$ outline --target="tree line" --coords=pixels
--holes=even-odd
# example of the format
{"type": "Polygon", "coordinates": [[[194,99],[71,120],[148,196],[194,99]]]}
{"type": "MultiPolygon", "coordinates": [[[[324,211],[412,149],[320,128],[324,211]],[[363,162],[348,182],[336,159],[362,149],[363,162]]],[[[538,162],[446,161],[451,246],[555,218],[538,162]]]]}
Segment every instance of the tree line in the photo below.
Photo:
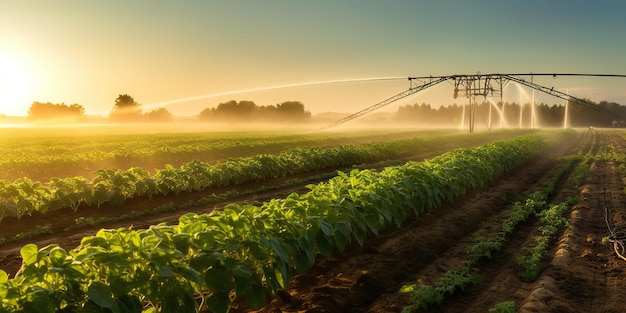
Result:
{"type": "MultiPolygon", "coordinates": [[[[302,122],[311,118],[311,113],[305,110],[304,104],[298,101],[286,101],[275,105],[259,106],[252,101],[239,101],[232,100],[219,104],[214,108],[207,108],[201,111],[197,118],[202,121],[227,122],[239,121],[246,122],[302,122]]],[[[135,101],[133,97],[127,94],[121,94],[115,100],[113,108],[108,116],[111,121],[125,123],[148,122],[170,122],[174,120],[174,116],[165,108],[157,108],[144,113],[141,104],[135,101]]],[[[85,109],[82,105],[76,104],[66,105],[65,103],[57,104],[51,103],[33,102],[28,111],[28,117],[33,120],[41,121],[46,120],[81,121],[85,119],[85,109]]]]}
{"type": "MultiPolygon", "coordinates": [[[[489,126],[489,120],[492,127],[497,127],[502,123],[506,127],[517,127],[528,128],[534,125],[538,127],[564,127],[566,104],[550,105],[543,103],[535,104],[534,109],[530,102],[523,104],[504,102],[495,103],[487,102],[477,103],[475,109],[475,123],[489,126]],[[491,119],[489,119],[489,112],[491,106],[491,119]],[[534,112],[535,120],[531,121],[534,112]]],[[[567,127],[612,127],[617,126],[626,128],[626,107],[614,102],[601,101],[600,103],[595,103],[595,108],[572,102],[567,103],[567,127]]],[[[394,118],[400,122],[414,123],[418,125],[459,125],[463,119],[468,120],[469,107],[456,104],[434,108],[429,104],[424,103],[400,106],[394,118]]]]}
{"type": "MultiPolygon", "coordinates": [[[[238,101],[232,100],[218,104],[215,108],[205,108],[196,117],[202,122],[266,122],[297,123],[309,121],[312,113],[307,111],[303,103],[298,101],[287,101],[274,105],[260,106],[249,100],[238,101]]],[[[522,104],[505,102],[496,103],[482,102],[475,105],[475,123],[490,124],[495,127],[502,124],[506,127],[530,127],[534,125],[540,127],[563,127],[566,105],[540,103],[533,106],[529,103],[522,104]],[[537,119],[531,121],[533,110],[537,119]],[[489,117],[491,109],[491,120],[489,117]]],[[[626,107],[617,103],[604,101],[597,103],[585,100],[595,104],[595,108],[574,103],[567,103],[567,125],[571,127],[609,127],[613,126],[626,127],[626,107]]],[[[463,119],[468,120],[468,106],[454,104],[441,106],[437,108],[425,103],[399,106],[394,121],[413,123],[420,125],[458,125],[463,119]]],[[[144,113],[140,104],[128,94],[121,94],[115,99],[113,107],[109,115],[110,120],[116,122],[171,122],[175,117],[165,108],[157,108],[144,113]]],[[[33,120],[45,120],[82,121],[85,117],[85,109],[82,105],[76,104],[33,102],[28,111],[28,117],[33,120]]]]}
{"type": "MultiPolygon", "coordinates": [[[[173,116],[169,111],[164,108],[155,109],[142,114],[141,105],[134,100],[131,96],[125,94],[118,96],[115,100],[114,107],[109,116],[112,121],[119,122],[140,122],[144,121],[153,122],[169,122],[174,120],[173,116]]],[[[37,121],[52,121],[75,122],[80,122],[85,120],[85,108],[79,104],[74,104],[68,105],[64,103],[57,104],[49,102],[44,103],[35,101],[31,105],[28,111],[28,118],[37,121]]]]}
{"type": "Polygon", "coordinates": [[[205,109],[200,113],[199,118],[206,121],[224,121],[231,122],[236,121],[247,122],[251,121],[260,122],[300,122],[305,121],[311,118],[311,113],[305,110],[304,104],[298,101],[286,101],[275,105],[261,106],[256,105],[253,101],[240,101],[230,100],[230,101],[218,104],[216,108],[209,108],[205,109]]]}
{"type": "Polygon", "coordinates": [[[84,117],[85,111],[84,107],[78,104],[74,104],[68,105],[64,103],[56,104],[48,102],[44,103],[40,102],[33,102],[31,106],[28,111],[28,116],[33,119],[58,119],[71,120],[75,121],[80,120],[84,117]]]}

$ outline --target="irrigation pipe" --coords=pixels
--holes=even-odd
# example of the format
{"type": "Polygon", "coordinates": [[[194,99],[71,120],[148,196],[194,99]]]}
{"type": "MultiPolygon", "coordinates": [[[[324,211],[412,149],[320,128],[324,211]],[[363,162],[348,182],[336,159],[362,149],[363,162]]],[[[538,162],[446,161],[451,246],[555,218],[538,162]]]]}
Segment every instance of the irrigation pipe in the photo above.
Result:
{"type": "Polygon", "coordinates": [[[623,253],[626,252],[625,246],[626,238],[626,232],[623,227],[618,229],[617,227],[611,228],[610,222],[608,216],[608,209],[605,205],[604,209],[605,211],[605,221],[608,229],[611,235],[608,238],[609,241],[613,243],[613,247],[615,252],[622,260],[626,261],[626,258],[623,253]]]}

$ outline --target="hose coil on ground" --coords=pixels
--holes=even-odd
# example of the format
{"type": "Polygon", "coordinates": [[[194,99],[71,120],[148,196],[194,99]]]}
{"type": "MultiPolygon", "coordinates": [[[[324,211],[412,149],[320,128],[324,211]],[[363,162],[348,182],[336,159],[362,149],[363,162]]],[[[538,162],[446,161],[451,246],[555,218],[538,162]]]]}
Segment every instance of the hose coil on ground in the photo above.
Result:
{"type": "Polygon", "coordinates": [[[626,240],[626,227],[621,226],[619,227],[611,227],[608,217],[608,210],[605,206],[605,221],[610,233],[610,236],[608,236],[608,240],[613,243],[613,247],[615,252],[622,260],[626,261],[626,250],[625,246],[626,240]]]}

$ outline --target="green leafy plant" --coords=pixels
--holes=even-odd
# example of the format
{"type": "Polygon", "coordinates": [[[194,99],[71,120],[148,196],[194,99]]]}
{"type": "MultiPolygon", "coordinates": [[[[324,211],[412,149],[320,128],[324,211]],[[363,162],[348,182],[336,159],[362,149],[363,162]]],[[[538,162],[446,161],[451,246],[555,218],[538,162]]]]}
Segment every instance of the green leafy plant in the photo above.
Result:
{"type": "MultiPolygon", "coordinates": [[[[189,213],[180,217],[177,225],[158,224],[146,229],[121,228],[100,230],[93,236],[83,238],[79,247],[69,252],[55,245],[40,248],[30,244],[22,247],[23,267],[14,278],[5,279],[6,273],[0,271],[0,312],[32,311],[47,312],[84,310],[91,311],[135,312],[140,308],[144,312],[194,312],[198,309],[207,309],[213,312],[227,312],[234,298],[243,298],[254,308],[259,308],[267,301],[266,294],[275,295],[279,289],[288,289],[293,271],[304,273],[312,267],[318,254],[328,257],[352,243],[363,245],[368,235],[374,235],[392,224],[399,225],[411,214],[418,215],[435,208],[444,201],[460,195],[473,186],[481,186],[537,153],[543,142],[540,136],[532,135],[469,149],[457,149],[423,162],[411,162],[379,171],[353,170],[349,173],[342,173],[326,182],[309,186],[310,192],[300,195],[294,193],[283,199],[273,199],[258,206],[246,204],[233,204],[210,214],[189,213]]],[[[463,270],[447,272],[433,289],[436,294],[449,294],[475,283],[478,278],[471,266],[463,270]]],[[[118,179],[118,172],[103,172],[102,176],[118,179]]],[[[125,187],[114,192],[124,193],[125,187]]]]}
{"type": "Polygon", "coordinates": [[[515,313],[515,302],[513,301],[507,301],[505,302],[499,303],[494,306],[494,308],[489,309],[489,313],[515,313]]]}

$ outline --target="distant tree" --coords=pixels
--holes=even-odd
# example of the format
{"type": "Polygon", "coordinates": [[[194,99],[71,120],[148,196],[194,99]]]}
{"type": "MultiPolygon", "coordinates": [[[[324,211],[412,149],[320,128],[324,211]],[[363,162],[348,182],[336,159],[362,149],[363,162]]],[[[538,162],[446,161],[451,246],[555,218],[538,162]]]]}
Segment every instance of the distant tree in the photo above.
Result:
{"type": "Polygon", "coordinates": [[[300,121],[311,117],[311,113],[305,110],[304,104],[298,101],[286,101],[276,105],[276,110],[277,118],[284,121],[300,121]]]}
{"type": "MultiPolygon", "coordinates": [[[[621,125],[626,125],[623,117],[626,117],[626,107],[614,102],[601,101],[597,104],[588,99],[583,99],[588,103],[584,105],[573,101],[568,103],[568,124],[572,127],[610,127],[614,121],[621,125]]],[[[396,121],[416,123],[420,125],[426,125],[436,123],[440,125],[458,125],[463,118],[467,122],[467,112],[463,117],[463,107],[455,104],[447,106],[443,105],[435,110],[429,105],[424,104],[420,105],[416,104],[398,107],[396,121]]],[[[492,112],[491,126],[499,125],[502,118],[502,124],[508,127],[518,127],[527,128],[531,126],[531,113],[533,109],[531,103],[518,104],[509,102],[493,104],[487,102],[477,103],[477,115],[480,123],[488,124],[488,118],[490,107],[492,112]]],[[[538,127],[563,127],[566,108],[561,104],[555,104],[535,103],[534,108],[538,127]]]]}
{"type": "Polygon", "coordinates": [[[128,122],[135,122],[140,121],[141,117],[141,105],[134,100],[131,96],[127,94],[123,94],[118,96],[115,101],[114,107],[110,115],[110,118],[117,121],[128,122]]]}
{"type": "Polygon", "coordinates": [[[169,122],[173,121],[174,118],[172,114],[165,108],[159,108],[144,114],[144,119],[149,122],[169,122]]]}
{"type": "Polygon", "coordinates": [[[66,120],[70,119],[75,121],[84,117],[85,111],[84,107],[78,104],[67,105],[64,103],[58,104],[54,104],[49,102],[45,103],[39,102],[33,102],[30,107],[28,111],[28,117],[35,120],[42,120],[61,119],[66,120]]]}
{"type": "Polygon", "coordinates": [[[243,100],[238,103],[236,113],[240,116],[245,118],[250,117],[252,117],[257,110],[257,106],[254,101],[243,100]]]}
{"type": "Polygon", "coordinates": [[[257,105],[252,101],[246,101],[248,100],[240,101],[231,100],[223,103],[219,103],[216,108],[208,108],[202,111],[199,116],[200,119],[213,120],[236,121],[236,120],[247,121],[251,120],[258,109],[257,105]]]}
{"type": "Polygon", "coordinates": [[[220,104],[215,108],[209,108],[205,109],[199,114],[199,118],[205,120],[230,121],[265,122],[280,122],[285,123],[294,122],[298,122],[311,118],[311,113],[305,110],[304,104],[298,101],[287,101],[276,105],[264,106],[258,106],[252,101],[239,101],[231,100],[220,104]]]}
{"type": "Polygon", "coordinates": [[[121,110],[134,109],[132,110],[138,109],[140,105],[129,95],[128,94],[124,94],[118,96],[115,101],[115,108],[121,110]]]}
{"type": "Polygon", "coordinates": [[[202,110],[198,116],[199,119],[202,120],[209,120],[213,118],[214,116],[214,114],[215,108],[206,108],[202,110]]]}

